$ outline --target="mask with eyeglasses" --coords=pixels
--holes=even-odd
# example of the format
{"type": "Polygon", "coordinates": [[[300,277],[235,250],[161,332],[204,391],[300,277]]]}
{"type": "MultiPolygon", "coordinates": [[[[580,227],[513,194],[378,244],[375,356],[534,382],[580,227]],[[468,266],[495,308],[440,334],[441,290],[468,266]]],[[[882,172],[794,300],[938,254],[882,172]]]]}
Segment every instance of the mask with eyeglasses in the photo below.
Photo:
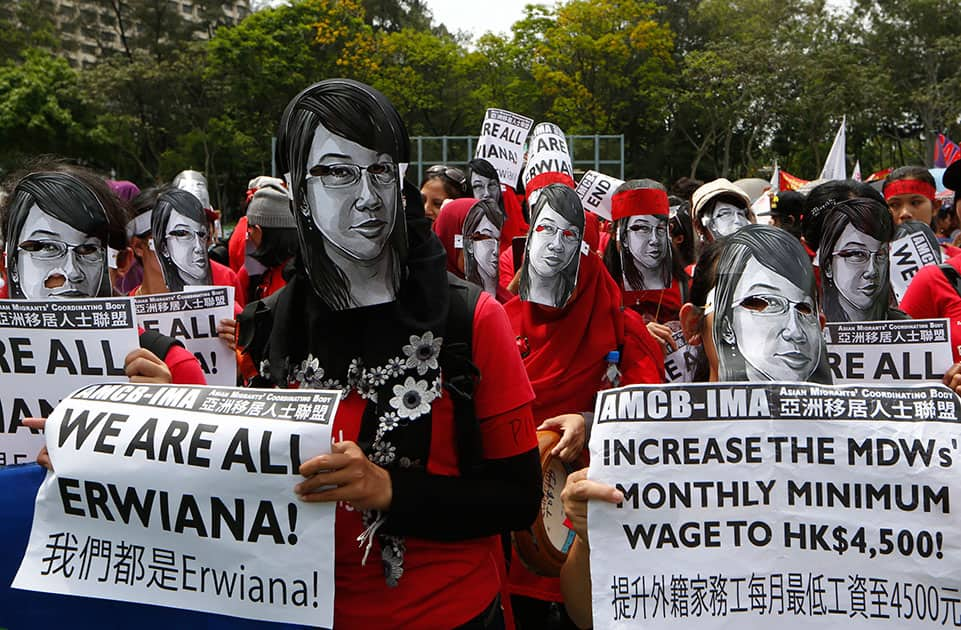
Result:
{"type": "Polygon", "coordinates": [[[562,240],[568,243],[573,243],[580,240],[580,236],[574,230],[568,229],[560,229],[555,225],[548,223],[536,225],[534,232],[536,233],[545,235],[553,239],[559,231],[562,235],[562,240]]]}
{"type": "Polygon", "coordinates": [[[883,264],[887,262],[889,255],[888,249],[886,246],[873,251],[865,249],[853,248],[840,250],[832,253],[832,256],[837,256],[849,263],[861,266],[866,265],[873,257],[877,264],[883,264]]]}
{"type": "Polygon", "coordinates": [[[175,229],[168,232],[166,236],[175,240],[184,242],[194,240],[195,238],[201,241],[206,241],[208,234],[206,230],[195,231],[187,229],[175,229]]]}
{"type": "Polygon", "coordinates": [[[653,233],[660,237],[666,236],[667,230],[666,226],[660,224],[653,227],[647,224],[640,223],[636,223],[629,226],[628,229],[633,232],[640,232],[642,236],[649,236],[653,233]]]}
{"type": "Polygon", "coordinates": [[[34,260],[49,261],[58,260],[65,257],[70,250],[77,259],[89,263],[101,263],[104,259],[105,252],[103,247],[92,243],[73,244],[55,240],[30,240],[19,243],[18,249],[27,252],[34,260]]]}
{"type": "Polygon", "coordinates": [[[813,304],[806,301],[792,301],[782,296],[770,294],[748,295],[740,301],[738,306],[761,316],[776,316],[786,314],[792,306],[799,316],[805,319],[814,319],[817,315],[813,304]]]}
{"type": "Polygon", "coordinates": [[[309,169],[308,183],[312,180],[319,180],[325,188],[333,189],[351,187],[359,182],[363,171],[367,171],[368,175],[374,183],[382,185],[389,185],[395,182],[397,178],[397,168],[395,164],[387,162],[378,162],[365,166],[350,163],[319,164],[309,169]]]}

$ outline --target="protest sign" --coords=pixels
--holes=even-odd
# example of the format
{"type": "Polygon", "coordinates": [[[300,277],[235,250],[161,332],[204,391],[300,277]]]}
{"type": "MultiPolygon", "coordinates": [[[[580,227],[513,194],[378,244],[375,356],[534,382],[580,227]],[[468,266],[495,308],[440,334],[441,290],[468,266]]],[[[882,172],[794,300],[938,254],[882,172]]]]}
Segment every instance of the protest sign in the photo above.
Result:
{"type": "Polygon", "coordinates": [[[616,189],[625,182],[619,179],[606,175],[597,171],[589,170],[584,175],[578,185],[576,191],[582,202],[585,209],[593,212],[607,220],[612,220],[611,208],[612,197],[616,189]]]}
{"type": "Polygon", "coordinates": [[[939,248],[935,250],[924,232],[914,232],[892,242],[890,246],[890,260],[889,273],[891,285],[898,302],[902,299],[913,277],[921,267],[931,264],[940,264],[942,260],[942,254],[939,248]]]}
{"type": "Polygon", "coordinates": [[[314,390],[286,391],[163,385],[118,384],[89,386],[65,398],[46,421],[47,446],[55,472],[49,472],[39,491],[28,548],[13,585],[17,588],[162,605],[250,618],[331,627],[333,611],[334,503],[303,503],[293,494],[301,461],[330,450],[331,427],[340,393],[314,390]]]}
{"type": "Polygon", "coordinates": [[[203,371],[208,385],[232,386],[236,384],[237,370],[235,355],[226,342],[218,337],[216,326],[221,319],[233,319],[234,288],[217,286],[198,291],[190,289],[184,292],[137,296],[135,300],[138,323],[146,330],[154,330],[179,340],[198,360],[203,371]]]}
{"type": "Polygon", "coordinates": [[[21,425],[26,417],[46,417],[63,396],[86,384],[109,381],[125,382],[124,356],[140,346],[130,298],[93,298],[46,301],[0,300],[0,373],[3,385],[0,389],[0,466],[34,459],[43,444],[42,435],[21,425]]]}
{"type": "Polygon", "coordinates": [[[893,320],[869,322],[828,322],[823,332],[827,344],[828,360],[836,383],[927,381],[939,382],[953,363],[948,320],[944,319],[925,320],[893,320]]]}
{"type": "Polygon", "coordinates": [[[524,180],[525,184],[534,177],[545,172],[552,172],[563,173],[573,178],[573,170],[571,156],[563,130],[555,124],[544,122],[535,126],[531,134],[528,151],[528,160],[524,173],[524,180]]]}
{"type": "Polygon", "coordinates": [[[700,346],[693,346],[688,344],[681,330],[672,330],[672,337],[678,348],[666,355],[664,363],[666,382],[689,382],[693,380],[697,365],[700,346]]]}
{"type": "Polygon", "coordinates": [[[487,160],[497,171],[501,183],[515,188],[523,161],[524,145],[533,123],[532,119],[502,109],[490,108],[486,111],[481,133],[474,157],[487,160]]]}
{"type": "Polygon", "coordinates": [[[961,485],[953,461],[959,458],[959,398],[944,386],[823,386],[807,383],[719,383],[625,387],[599,394],[590,444],[590,479],[618,487],[625,496],[621,505],[592,501],[588,507],[594,627],[662,629],[762,628],[858,628],[961,625],[961,529],[950,497],[961,485]]]}

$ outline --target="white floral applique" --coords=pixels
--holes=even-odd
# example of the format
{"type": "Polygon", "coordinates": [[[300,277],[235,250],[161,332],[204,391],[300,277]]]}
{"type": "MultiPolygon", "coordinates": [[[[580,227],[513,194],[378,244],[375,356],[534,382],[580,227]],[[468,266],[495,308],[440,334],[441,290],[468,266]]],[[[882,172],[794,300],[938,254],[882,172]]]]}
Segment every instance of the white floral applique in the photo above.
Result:
{"type": "Polygon", "coordinates": [[[320,367],[319,359],[308,353],[308,356],[301,362],[299,367],[295,370],[294,379],[301,387],[315,389],[321,385],[324,374],[324,369],[320,367]]]}
{"type": "Polygon", "coordinates": [[[372,443],[373,455],[369,458],[376,464],[383,466],[393,463],[396,457],[396,446],[387,441],[377,440],[372,443]]]}
{"type": "Polygon", "coordinates": [[[413,420],[429,412],[431,403],[437,396],[435,392],[425,379],[417,380],[408,376],[403,384],[393,385],[393,395],[389,402],[390,406],[396,411],[399,418],[413,420]]]}
{"type": "Polygon", "coordinates": [[[384,368],[386,374],[390,377],[396,378],[402,375],[406,368],[406,360],[402,357],[395,357],[388,360],[387,364],[384,368]]]}
{"type": "Polygon", "coordinates": [[[426,331],[422,336],[410,335],[410,343],[402,348],[406,358],[406,368],[416,368],[418,375],[425,375],[429,369],[438,369],[438,358],[443,340],[440,336],[435,339],[431,331],[426,331]]]}
{"type": "Polygon", "coordinates": [[[259,374],[262,378],[269,379],[270,377],[270,364],[269,359],[265,358],[260,361],[259,367],[259,374]]]}
{"type": "Polygon", "coordinates": [[[386,412],[379,420],[377,432],[375,438],[376,440],[380,440],[385,435],[399,426],[399,420],[396,412],[386,412]]]}

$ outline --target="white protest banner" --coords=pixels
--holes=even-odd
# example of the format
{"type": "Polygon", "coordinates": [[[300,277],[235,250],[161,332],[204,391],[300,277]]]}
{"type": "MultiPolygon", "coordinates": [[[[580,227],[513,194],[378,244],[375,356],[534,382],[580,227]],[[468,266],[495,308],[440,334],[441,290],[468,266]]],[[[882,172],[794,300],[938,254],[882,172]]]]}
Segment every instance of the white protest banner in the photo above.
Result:
{"type": "Polygon", "coordinates": [[[259,390],[189,386],[123,384],[87,386],[63,400],[46,422],[47,446],[55,472],[49,472],[39,490],[28,548],[13,585],[17,588],[153,604],[259,619],[331,628],[333,611],[334,503],[301,503],[293,493],[302,461],[330,450],[331,425],[339,399],[339,392],[311,390],[259,390]]]}
{"type": "Polygon", "coordinates": [[[919,381],[939,382],[953,363],[948,319],[926,320],[893,320],[869,322],[842,322],[828,323],[823,331],[827,345],[828,359],[836,383],[890,382],[919,381]]]}
{"type": "Polygon", "coordinates": [[[608,220],[612,220],[612,211],[611,206],[613,193],[624,181],[596,171],[589,170],[584,175],[578,185],[576,191],[581,199],[585,209],[591,211],[608,220]]]}
{"type": "Polygon", "coordinates": [[[232,386],[236,384],[237,372],[236,356],[224,340],[218,337],[216,326],[221,319],[234,319],[234,287],[215,286],[198,291],[191,289],[184,292],[137,296],[135,300],[138,322],[146,330],[153,330],[181,341],[187,349],[197,357],[209,385],[232,386]]]}
{"type": "Polygon", "coordinates": [[[554,172],[563,173],[573,178],[573,169],[571,156],[563,130],[555,124],[544,122],[536,125],[531,134],[528,151],[528,159],[523,178],[526,185],[533,177],[545,172],[554,172]]]}
{"type": "Polygon", "coordinates": [[[91,299],[57,299],[46,301],[0,300],[0,451],[0,466],[34,459],[43,444],[43,436],[21,425],[23,418],[48,416],[60,399],[85,384],[110,381],[125,382],[124,361],[126,354],[140,347],[131,298],[95,298],[91,299]]]}
{"type": "Polygon", "coordinates": [[[932,264],[942,264],[942,254],[940,250],[933,250],[924,232],[915,232],[894,241],[890,245],[890,257],[889,274],[891,285],[898,302],[902,299],[913,277],[921,267],[932,264]]]}
{"type": "Polygon", "coordinates": [[[723,628],[854,629],[961,626],[961,527],[950,495],[961,489],[954,463],[959,457],[959,398],[945,386],[822,386],[806,383],[718,383],[629,387],[599,393],[590,443],[590,479],[620,488],[625,501],[618,505],[594,501],[588,507],[594,629],[641,628],[648,630],[707,630],[723,628]]]}
{"type": "Polygon", "coordinates": [[[700,346],[693,346],[688,344],[681,330],[672,330],[672,337],[678,348],[666,355],[664,363],[666,382],[693,382],[698,360],[698,355],[700,351],[700,346]]]}
{"type": "Polygon", "coordinates": [[[487,160],[497,171],[501,183],[512,188],[516,186],[523,161],[524,145],[533,123],[532,119],[502,109],[490,108],[486,111],[481,133],[474,157],[487,160]]]}

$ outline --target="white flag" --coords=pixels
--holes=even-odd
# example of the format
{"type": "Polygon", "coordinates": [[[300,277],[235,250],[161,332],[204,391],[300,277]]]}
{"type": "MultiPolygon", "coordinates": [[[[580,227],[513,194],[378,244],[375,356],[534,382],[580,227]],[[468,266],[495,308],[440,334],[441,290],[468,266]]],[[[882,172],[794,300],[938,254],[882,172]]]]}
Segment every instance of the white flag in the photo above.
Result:
{"type": "Polygon", "coordinates": [[[853,181],[862,182],[862,177],[861,173],[859,159],[856,163],[852,176],[853,181]]]}
{"type": "Polygon", "coordinates": [[[771,189],[775,194],[781,191],[780,182],[780,170],[777,161],[775,161],[774,171],[771,178],[770,183],[771,189]]]}
{"type": "Polygon", "coordinates": [[[846,116],[842,118],[842,123],[836,135],[830,151],[820,174],[819,179],[826,180],[843,180],[847,178],[846,174],[845,147],[846,143],[845,138],[846,116]]]}

